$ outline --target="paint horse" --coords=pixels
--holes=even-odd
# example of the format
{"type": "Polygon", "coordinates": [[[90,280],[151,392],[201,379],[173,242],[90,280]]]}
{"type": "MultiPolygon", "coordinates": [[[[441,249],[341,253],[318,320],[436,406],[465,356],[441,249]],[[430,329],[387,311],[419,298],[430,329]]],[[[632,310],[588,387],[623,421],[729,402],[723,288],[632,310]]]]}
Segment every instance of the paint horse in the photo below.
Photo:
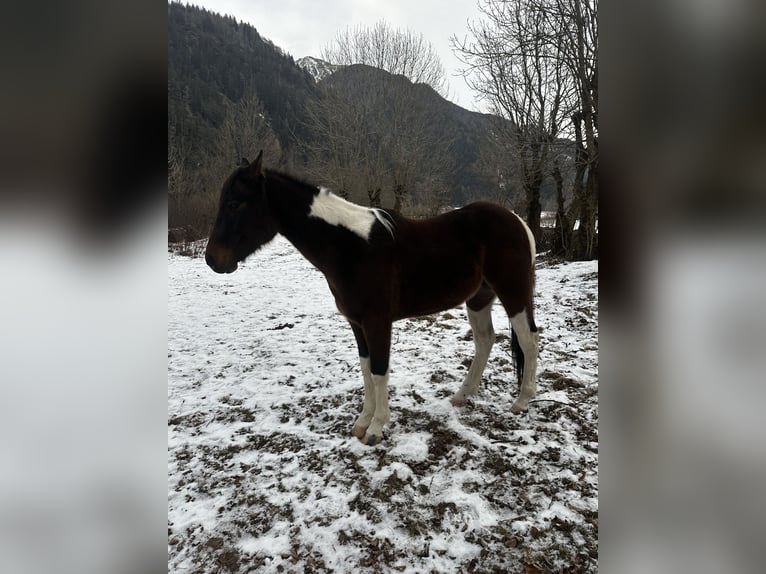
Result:
{"type": "Polygon", "coordinates": [[[325,276],[340,312],[350,323],[358,348],[365,389],[363,407],[351,433],[369,446],[380,442],[390,415],[388,400],[389,364],[392,323],[403,318],[432,314],[466,302],[467,312],[475,343],[475,355],[463,384],[452,398],[452,405],[462,406],[470,395],[476,394],[495,338],[490,309],[498,297],[511,320],[512,346],[520,392],[510,411],[522,412],[535,393],[538,335],[533,316],[535,244],[528,226],[515,214],[493,203],[479,202],[430,218],[415,221],[390,210],[367,208],[349,202],[320,187],[313,186],[278,171],[262,168],[262,150],[254,162],[242,161],[242,165],[229,176],[221,189],[219,209],[206,249],[206,263],[217,273],[232,273],[244,259],[281,233],[325,276]]]}

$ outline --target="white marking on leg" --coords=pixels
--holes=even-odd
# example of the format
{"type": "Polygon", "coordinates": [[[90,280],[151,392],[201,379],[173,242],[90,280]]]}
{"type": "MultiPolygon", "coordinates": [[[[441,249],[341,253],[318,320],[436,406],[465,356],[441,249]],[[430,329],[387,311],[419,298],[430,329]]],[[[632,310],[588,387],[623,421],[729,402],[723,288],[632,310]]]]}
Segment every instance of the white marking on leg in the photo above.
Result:
{"type": "Polygon", "coordinates": [[[528,238],[532,264],[534,264],[536,256],[536,245],[534,237],[531,230],[523,218],[514,212],[512,212],[519,220],[523,226],[527,234],[528,238]]]}
{"type": "Polygon", "coordinates": [[[539,341],[537,332],[531,332],[529,325],[528,317],[526,309],[511,318],[511,325],[517,337],[522,351],[524,355],[524,367],[522,375],[522,382],[519,396],[512,406],[512,412],[517,413],[527,409],[529,401],[535,396],[537,384],[536,383],[536,378],[538,347],[539,341]]]}
{"type": "Polygon", "coordinates": [[[353,429],[352,434],[358,438],[362,438],[366,432],[371,422],[375,412],[376,400],[375,391],[370,366],[370,357],[360,357],[360,362],[364,383],[365,392],[364,395],[364,401],[362,411],[355,424],[353,429]]]}
{"type": "Polygon", "coordinates": [[[390,420],[390,412],[388,402],[388,387],[389,375],[387,371],[385,375],[378,375],[372,374],[372,379],[375,397],[375,410],[374,415],[363,440],[367,444],[374,444],[381,440],[383,428],[390,420]]]}
{"type": "Polygon", "coordinates": [[[456,394],[452,397],[452,405],[459,406],[464,404],[466,397],[478,393],[480,382],[488,360],[495,338],[491,314],[493,302],[491,302],[482,309],[477,311],[466,308],[473,335],[475,347],[475,355],[463,384],[456,394]]]}
{"type": "Polygon", "coordinates": [[[319,218],[331,225],[345,227],[362,238],[368,241],[373,226],[376,221],[381,223],[393,238],[393,222],[387,214],[381,210],[359,206],[331,193],[328,189],[322,187],[314,198],[310,210],[309,216],[319,218]]]}

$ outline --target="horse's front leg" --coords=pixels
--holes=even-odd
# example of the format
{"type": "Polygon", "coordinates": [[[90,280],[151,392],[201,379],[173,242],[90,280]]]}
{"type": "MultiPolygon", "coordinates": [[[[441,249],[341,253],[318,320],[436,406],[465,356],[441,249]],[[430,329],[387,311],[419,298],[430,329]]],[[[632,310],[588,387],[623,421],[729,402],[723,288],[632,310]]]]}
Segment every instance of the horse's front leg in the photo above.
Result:
{"type": "Polygon", "coordinates": [[[368,387],[367,379],[365,379],[365,407],[353,433],[360,438],[363,443],[371,446],[380,443],[382,439],[383,427],[389,422],[390,416],[388,401],[389,360],[392,322],[376,318],[364,322],[362,328],[364,337],[369,353],[370,382],[368,387]],[[372,417],[367,426],[363,436],[359,437],[361,429],[368,422],[362,418],[366,415],[366,406],[374,405],[372,417]],[[372,394],[372,400],[368,402],[367,396],[372,394]]]}
{"type": "Polygon", "coordinates": [[[354,324],[350,324],[356,340],[359,353],[360,362],[364,383],[364,401],[362,411],[355,424],[352,430],[352,435],[361,440],[365,435],[374,415],[376,403],[374,388],[370,365],[369,349],[362,329],[354,324]]]}

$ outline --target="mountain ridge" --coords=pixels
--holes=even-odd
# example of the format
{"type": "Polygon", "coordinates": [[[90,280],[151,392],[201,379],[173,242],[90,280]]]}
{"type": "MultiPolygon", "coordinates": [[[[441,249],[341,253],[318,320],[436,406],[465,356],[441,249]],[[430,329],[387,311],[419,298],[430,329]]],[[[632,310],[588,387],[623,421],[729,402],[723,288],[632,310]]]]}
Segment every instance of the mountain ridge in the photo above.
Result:
{"type": "Polygon", "coordinates": [[[336,71],[343,66],[332,64],[319,58],[312,56],[304,56],[294,61],[301,68],[309,73],[313,77],[316,82],[319,82],[336,71]]]}

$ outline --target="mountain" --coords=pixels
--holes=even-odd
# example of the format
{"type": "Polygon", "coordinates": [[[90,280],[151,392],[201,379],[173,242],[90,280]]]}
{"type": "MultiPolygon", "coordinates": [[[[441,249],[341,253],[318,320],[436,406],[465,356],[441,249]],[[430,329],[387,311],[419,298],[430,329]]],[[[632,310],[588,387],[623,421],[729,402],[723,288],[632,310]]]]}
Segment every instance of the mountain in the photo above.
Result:
{"type": "Polygon", "coordinates": [[[296,60],[296,64],[301,68],[309,73],[316,82],[318,82],[324,79],[331,74],[338,70],[341,66],[332,64],[324,60],[310,56],[306,56],[296,60]]]}
{"type": "Polygon", "coordinates": [[[270,123],[283,148],[295,146],[298,139],[304,136],[306,100],[317,97],[316,83],[310,75],[295,64],[293,58],[260,34],[256,29],[229,16],[222,16],[192,5],[168,3],[168,109],[169,123],[177,130],[184,130],[184,136],[194,148],[194,159],[201,161],[204,154],[208,153],[214,130],[220,127],[229,105],[240,101],[245,96],[254,94],[262,105],[270,123]]]}
{"type": "MultiPolygon", "coordinates": [[[[168,122],[169,216],[174,225],[190,224],[204,232],[215,209],[217,189],[238,159],[231,151],[222,152],[222,142],[234,132],[241,132],[239,146],[246,157],[275,138],[279,143],[270,147],[271,165],[319,181],[327,175],[311,157],[317,157],[311,146],[322,140],[332,142],[339,132],[319,130],[311,114],[328,94],[341,95],[350,105],[338,119],[343,130],[358,111],[353,105],[365,101],[378,108],[371,113],[376,119],[372,131],[357,134],[373,133],[380,138],[389,138],[391,145],[382,149],[400,148],[383,159],[384,163],[407,161],[406,146],[397,140],[402,120],[386,112],[392,104],[377,87],[397,86],[407,93],[413,109],[422,110],[428,121],[417,115],[413,116],[428,144],[420,146],[415,164],[420,175],[410,182],[412,190],[420,190],[429,173],[448,173],[431,181],[443,186],[438,200],[443,204],[460,205],[482,197],[502,200],[508,198],[498,196],[498,170],[487,166],[485,148],[501,120],[495,116],[469,111],[443,98],[428,85],[411,83],[406,78],[364,65],[334,66],[314,56],[296,60],[260,33],[255,27],[195,6],[173,2],[168,4],[168,122]],[[265,124],[266,137],[245,122],[265,124]],[[256,102],[257,109],[247,109],[248,102],[256,102]]],[[[384,207],[392,206],[392,170],[384,165],[375,184],[388,189],[384,207]]],[[[552,183],[546,182],[541,194],[546,209],[552,208],[552,183]]],[[[345,177],[359,177],[363,167],[351,165],[345,177]]]]}
{"type": "Polygon", "coordinates": [[[393,75],[383,70],[357,64],[343,67],[319,82],[319,86],[344,95],[347,100],[365,102],[380,111],[375,116],[378,123],[377,130],[384,133],[393,133],[398,130],[393,126],[402,119],[382,111],[391,104],[389,95],[383,93],[389,86],[400,97],[405,98],[408,106],[417,110],[417,117],[412,118],[422,133],[422,140],[428,142],[431,147],[417,158],[418,162],[442,163],[450,166],[445,199],[450,205],[460,205],[486,195],[489,184],[477,168],[481,147],[493,130],[498,117],[467,110],[445,99],[427,84],[414,84],[401,75],[393,75]]]}

